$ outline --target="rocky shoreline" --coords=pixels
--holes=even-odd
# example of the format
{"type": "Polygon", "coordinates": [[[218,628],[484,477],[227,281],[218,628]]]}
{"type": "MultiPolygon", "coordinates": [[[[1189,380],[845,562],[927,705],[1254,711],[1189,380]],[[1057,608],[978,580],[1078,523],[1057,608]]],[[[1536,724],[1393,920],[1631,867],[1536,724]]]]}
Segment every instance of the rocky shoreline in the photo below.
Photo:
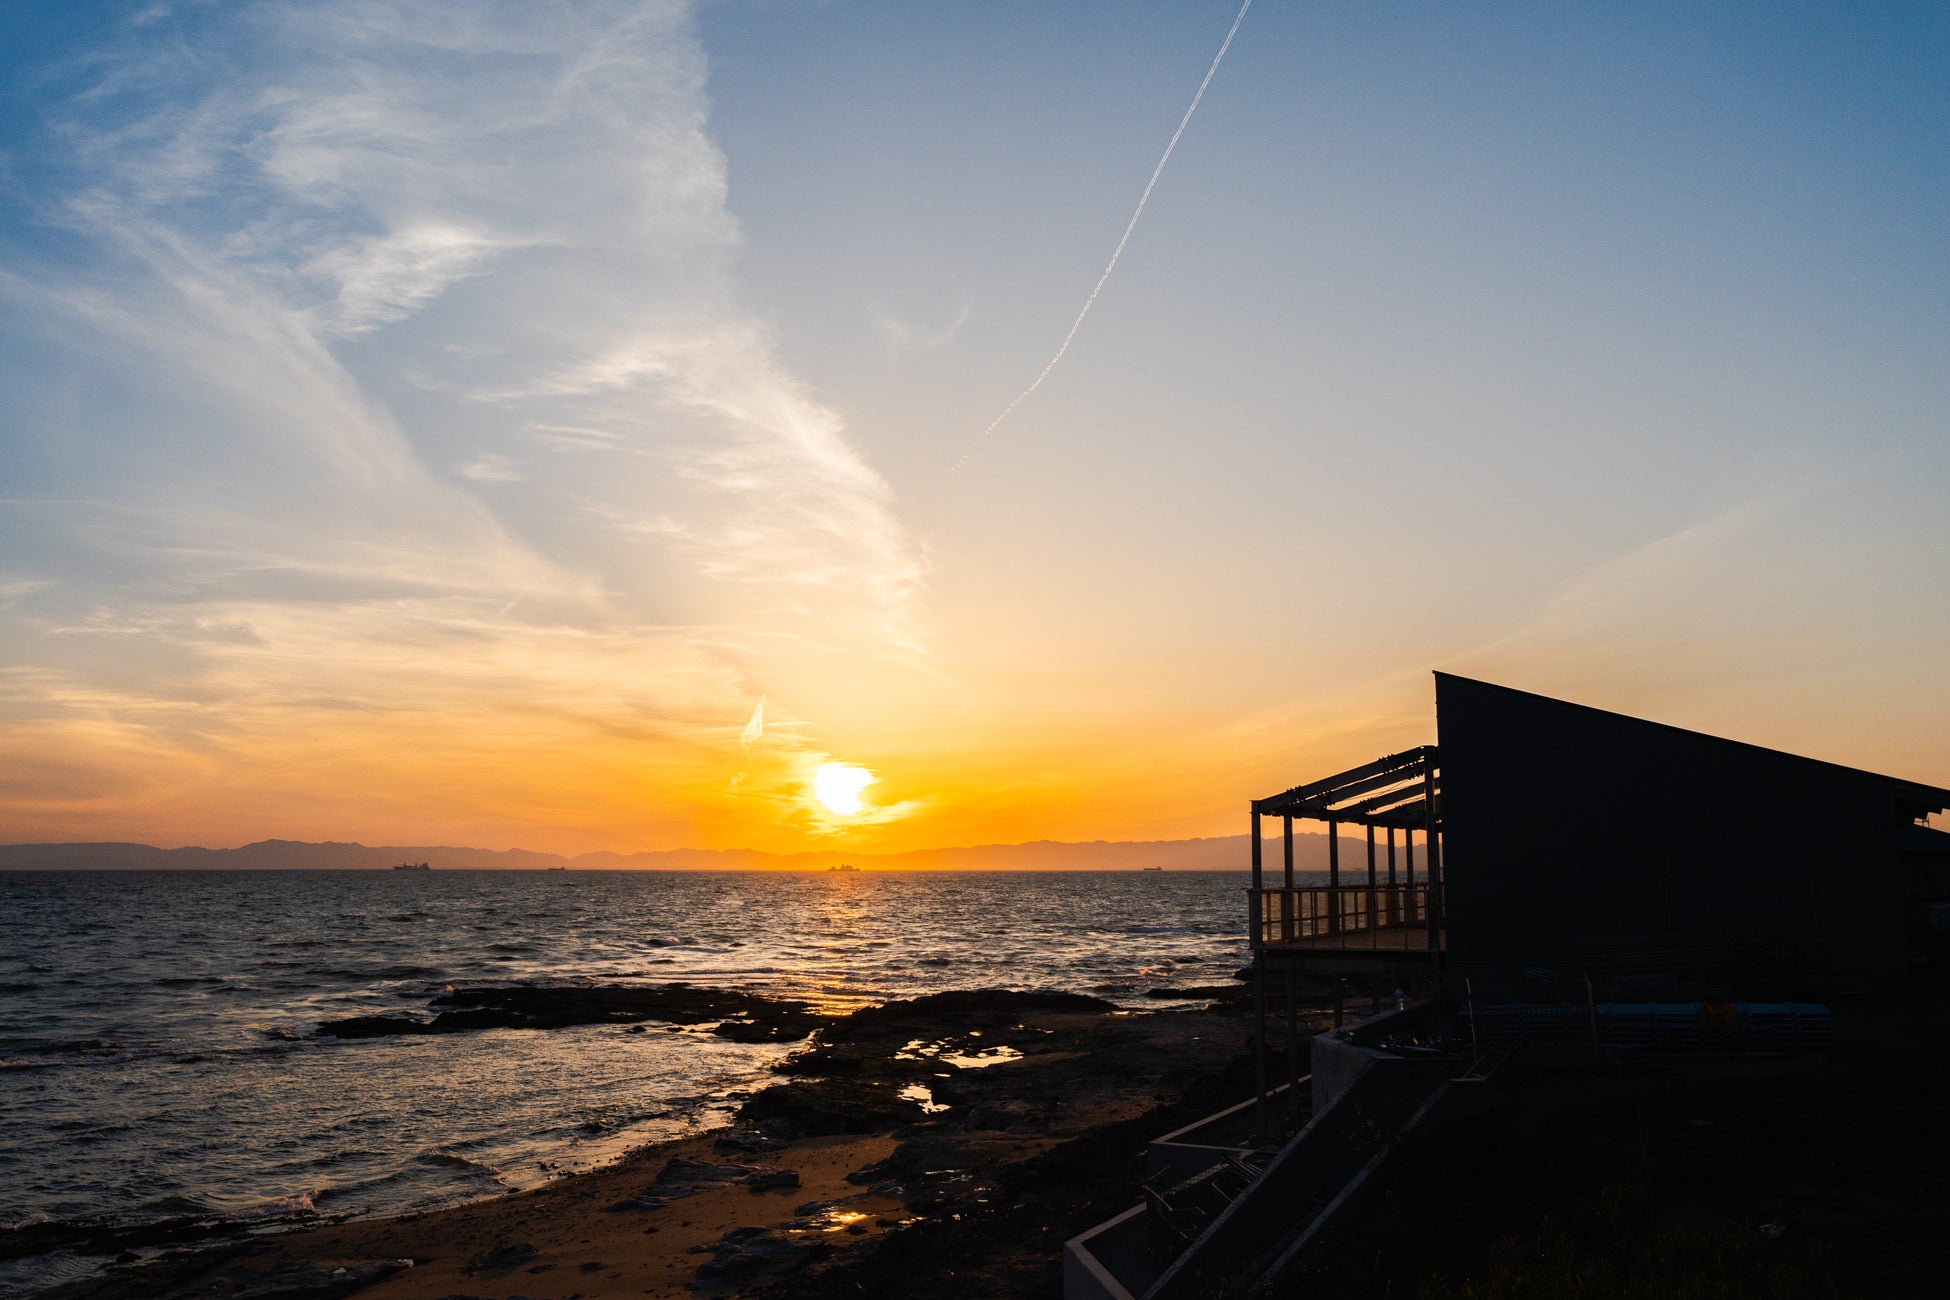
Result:
{"type": "Polygon", "coordinates": [[[429,1001],[430,1019],[399,1015],[361,1016],[319,1022],[318,1035],[344,1039],[468,1032],[499,1028],[546,1030],[580,1025],[661,1023],[671,1025],[714,1025],[712,1033],[739,1042],[789,1042],[802,1040],[836,1018],[816,1013],[807,1002],[738,991],[700,987],[684,981],[655,985],[518,985],[471,987],[444,992],[429,1001]]]}
{"type": "Polygon", "coordinates": [[[473,1028],[631,1022],[727,1026],[758,1041],[809,1041],[778,1067],[781,1079],[749,1096],[730,1129],[636,1151],[616,1164],[526,1192],[439,1211],[326,1225],[201,1250],[167,1251],[43,1293],[51,1300],[370,1296],[375,1300],[745,1295],[791,1300],[866,1293],[934,1297],[1056,1293],[1062,1240],[1134,1200],[1143,1142],[1238,1097],[1248,1086],[1246,1005],[1239,989],[1200,990],[1192,1008],[1131,1011],[1079,994],[990,990],[937,994],[832,1017],[798,1004],[732,991],[668,985],[655,988],[520,987],[442,994],[430,1020],[369,1016],[350,1033],[451,1033],[473,1028]]]}

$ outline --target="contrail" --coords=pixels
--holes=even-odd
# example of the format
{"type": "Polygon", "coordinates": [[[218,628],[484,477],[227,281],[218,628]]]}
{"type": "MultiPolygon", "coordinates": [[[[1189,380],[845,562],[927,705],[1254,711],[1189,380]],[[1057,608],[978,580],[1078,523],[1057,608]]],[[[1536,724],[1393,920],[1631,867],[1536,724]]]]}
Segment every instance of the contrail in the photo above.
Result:
{"type": "Polygon", "coordinates": [[[1039,387],[1062,359],[1114,269],[1170,156],[1196,110],[1250,7],[1252,0],[1245,0],[1191,102],[1150,177],[1132,215],[1107,264],[1058,349],[1032,383],[1012,400],[1002,411],[971,443],[954,465],[952,472],[958,472],[981,443],[1027,398],[1039,387]]]}

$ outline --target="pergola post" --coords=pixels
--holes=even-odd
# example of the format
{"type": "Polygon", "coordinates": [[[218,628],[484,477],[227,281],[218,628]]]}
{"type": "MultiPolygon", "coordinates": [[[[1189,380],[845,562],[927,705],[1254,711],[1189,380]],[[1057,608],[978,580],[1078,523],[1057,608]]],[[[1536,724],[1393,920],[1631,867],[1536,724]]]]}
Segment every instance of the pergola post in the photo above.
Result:
{"type": "Polygon", "coordinates": [[[1415,868],[1414,835],[1413,827],[1404,827],[1405,873],[1403,886],[1412,900],[1415,884],[1415,868]]]}
{"type": "Polygon", "coordinates": [[[1366,864],[1367,868],[1366,923],[1372,937],[1379,928],[1379,921],[1375,910],[1377,877],[1376,848],[1374,824],[1370,820],[1366,825],[1366,864]]]}
{"type": "Polygon", "coordinates": [[[1281,897],[1281,942],[1289,944],[1296,940],[1295,927],[1296,907],[1294,861],[1294,827],[1292,814],[1286,812],[1283,816],[1283,879],[1284,891],[1281,897]]]}
{"type": "Polygon", "coordinates": [[[1391,824],[1387,829],[1387,920],[1390,927],[1399,926],[1401,919],[1401,901],[1397,886],[1396,828],[1391,824]]]}
{"type": "Polygon", "coordinates": [[[1338,934],[1341,930],[1340,905],[1340,871],[1338,845],[1338,820],[1330,814],[1324,818],[1329,839],[1329,865],[1328,926],[1330,933],[1338,934]]]}

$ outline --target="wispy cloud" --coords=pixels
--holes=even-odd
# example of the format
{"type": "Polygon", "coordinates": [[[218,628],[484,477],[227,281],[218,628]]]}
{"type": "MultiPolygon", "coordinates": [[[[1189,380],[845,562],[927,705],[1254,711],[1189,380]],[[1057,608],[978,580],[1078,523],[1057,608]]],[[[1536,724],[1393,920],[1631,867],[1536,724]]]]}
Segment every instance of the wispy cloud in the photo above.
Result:
{"type": "Polygon", "coordinates": [[[498,452],[487,452],[464,462],[457,469],[463,476],[478,482],[521,482],[528,476],[510,457],[498,452]]]}
{"type": "Polygon", "coordinates": [[[970,319],[972,309],[964,303],[952,320],[943,326],[928,326],[898,317],[878,307],[869,305],[868,309],[870,321],[886,355],[893,360],[908,354],[932,351],[945,346],[955,338],[970,319]]]}
{"type": "MultiPolygon", "coordinates": [[[[70,457],[0,513],[0,537],[35,540],[35,571],[0,587],[15,661],[0,691],[0,715],[32,722],[47,762],[90,771],[140,737],[202,755],[217,774],[246,754],[298,751],[328,730],[375,744],[418,728],[422,750],[478,748],[496,728],[570,746],[596,735],[696,767],[748,709],[767,646],[820,640],[836,651],[913,658],[924,564],[885,481],[848,441],[841,419],[782,366],[767,328],[735,306],[739,227],[726,206],[726,161],[708,134],[703,60],[685,3],[350,3],[148,13],[122,46],[86,51],[63,84],[84,88],[48,110],[72,183],[39,214],[72,241],[56,257],[19,247],[0,285],[43,347],[64,349],[76,374],[113,374],[117,405],[77,436],[97,454],[70,457]]],[[[782,756],[813,751],[791,727],[777,738],[782,756]]],[[[38,376],[10,376],[30,396],[38,376]]]]}
{"type": "Polygon", "coordinates": [[[450,224],[434,223],[369,238],[354,245],[335,247],[313,258],[303,268],[307,273],[337,283],[337,311],[330,321],[341,332],[359,332],[407,316],[432,301],[455,280],[483,272],[494,255],[510,246],[486,235],[450,224]]]}

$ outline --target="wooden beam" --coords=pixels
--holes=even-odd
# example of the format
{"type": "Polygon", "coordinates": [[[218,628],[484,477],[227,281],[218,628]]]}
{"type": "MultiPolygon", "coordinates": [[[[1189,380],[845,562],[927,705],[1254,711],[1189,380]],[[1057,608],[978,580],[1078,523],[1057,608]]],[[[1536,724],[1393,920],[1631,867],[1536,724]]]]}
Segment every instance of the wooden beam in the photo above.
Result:
{"type": "MultiPolygon", "coordinates": [[[[1392,773],[1412,774],[1432,761],[1435,751],[1433,746],[1423,746],[1384,757],[1323,779],[1297,786],[1274,796],[1254,801],[1255,808],[1262,812],[1278,812],[1289,806],[1314,800],[1325,794],[1365,781],[1370,783],[1363,789],[1373,789],[1372,779],[1392,773]]],[[[1347,791],[1350,796],[1356,791],[1347,791]]]]}
{"type": "MultiPolygon", "coordinates": [[[[1412,783],[1372,796],[1350,805],[1344,805],[1331,809],[1336,815],[1346,819],[1387,811],[1400,804],[1424,798],[1427,787],[1418,776],[1412,783]]],[[[1439,795],[1440,784],[1438,775],[1435,788],[1439,795]]]]}

